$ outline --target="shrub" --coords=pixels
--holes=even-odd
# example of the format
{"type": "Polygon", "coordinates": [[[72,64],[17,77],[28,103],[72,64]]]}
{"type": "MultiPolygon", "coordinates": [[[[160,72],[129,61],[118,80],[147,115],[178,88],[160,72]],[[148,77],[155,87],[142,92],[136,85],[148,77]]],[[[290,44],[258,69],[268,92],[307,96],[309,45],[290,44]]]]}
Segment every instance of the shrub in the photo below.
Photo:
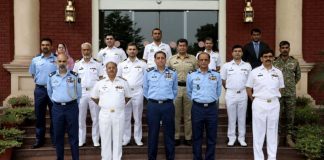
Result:
{"type": "Polygon", "coordinates": [[[8,100],[8,104],[9,104],[13,107],[18,107],[31,106],[33,101],[29,96],[23,95],[19,95],[21,96],[13,97],[9,98],[8,100]]]}

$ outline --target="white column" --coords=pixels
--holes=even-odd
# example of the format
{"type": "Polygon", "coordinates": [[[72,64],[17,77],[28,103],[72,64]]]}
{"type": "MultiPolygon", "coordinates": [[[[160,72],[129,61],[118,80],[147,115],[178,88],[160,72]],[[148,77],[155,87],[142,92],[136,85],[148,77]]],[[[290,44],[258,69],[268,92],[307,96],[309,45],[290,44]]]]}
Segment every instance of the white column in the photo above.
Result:
{"type": "MultiPolygon", "coordinates": [[[[219,46],[219,51],[223,65],[226,61],[226,0],[219,0],[219,15],[218,20],[219,18],[218,26],[218,30],[219,38],[218,42],[219,46]]],[[[222,92],[220,99],[220,107],[224,107],[225,105],[225,90],[223,87],[222,92]]]]}
{"type": "Polygon", "coordinates": [[[39,0],[14,0],[14,60],[9,64],[3,64],[4,68],[11,73],[11,93],[6,99],[3,104],[7,106],[6,102],[8,98],[14,96],[23,94],[28,96],[33,97],[34,84],[33,80],[31,76],[28,72],[29,65],[33,57],[39,52],[40,44],[40,29],[39,8],[40,4],[39,0]]]}
{"type": "Polygon", "coordinates": [[[299,61],[302,73],[301,79],[297,86],[296,91],[297,96],[304,96],[308,97],[312,99],[308,92],[308,72],[312,69],[314,64],[307,63],[303,60],[302,45],[302,8],[303,0],[276,0],[276,55],[279,55],[279,45],[280,41],[285,40],[289,41],[291,50],[290,51],[290,55],[294,57],[299,61]]]}
{"type": "Polygon", "coordinates": [[[99,0],[92,0],[92,50],[93,52],[92,54],[95,58],[99,50],[99,19],[99,0]]]}
{"type": "Polygon", "coordinates": [[[39,0],[14,0],[14,40],[15,48],[14,52],[15,54],[13,63],[22,64],[29,64],[31,59],[39,52],[40,41],[39,37],[40,33],[39,6],[39,0]]]}

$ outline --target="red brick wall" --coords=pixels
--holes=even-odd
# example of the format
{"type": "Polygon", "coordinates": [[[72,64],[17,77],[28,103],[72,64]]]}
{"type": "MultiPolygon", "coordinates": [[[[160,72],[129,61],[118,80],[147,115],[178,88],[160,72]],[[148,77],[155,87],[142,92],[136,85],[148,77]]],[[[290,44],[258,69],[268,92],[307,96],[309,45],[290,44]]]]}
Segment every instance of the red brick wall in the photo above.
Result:
{"type": "Polygon", "coordinates": [[[11,62],[13,60],[14,50],[14,36],[13,15],[13,1],[9,0],[0,0],[0,65],[1,63],[0,72],[0,85],[0,97],[0,106],[3,106],[2,102],[10,93],[10,88],[11,84],[10,77],[10,73],[3,68],[3,64],[7,64],[11,62]]]}
{"type": "Polygon", "coordinates": [[[303,1],[303,57],[306,62],[313,62],[318,63],[309,74],[309,80],[308,89],[311,96],[315,99],[317,104],[324,104],[324,75],[323,73],[324,67],[324,16],[323,12],[324,6],[324,0],[314,0],[310,1],[303,1]]]}
{"type": "Polygon", "coordinates": [[[81,44],[86,41],[91,43],[92,35],[92,13],[91,0],[79,0],[75,1],[74,5],[76,9],[76,22],[71,24],[65,23],[64,18],[64,13],[67,3],[66,1],[50,0],[40,0],[40,37],[50,37],[53,41],[53,45],[56,49],[58,43],[62,42],[66,44],[71,55],[75,60],[81,58],[80,47],[81,44]]]}
{"type": "Polygon", "coordinates": [[[262,40],[268,44],[270,48],[274,49],[275,39],[275,0],[259,1],[252,1],[252,6],[254,10],[254,23],[243,23],[243,13],[245,5],[245,1],[239,0],[230,0],[225,2],[228,4],[226,4],[227,36],[226,35],[227,41],[226,43],[227,47],[226,51],[228,61],[232,58],[231,53],[231,47],[236,44],[244,45],[251,40],[250,37],[250,30],[253,28],[257,28],[261,29],[262,33],[262,40]]]}

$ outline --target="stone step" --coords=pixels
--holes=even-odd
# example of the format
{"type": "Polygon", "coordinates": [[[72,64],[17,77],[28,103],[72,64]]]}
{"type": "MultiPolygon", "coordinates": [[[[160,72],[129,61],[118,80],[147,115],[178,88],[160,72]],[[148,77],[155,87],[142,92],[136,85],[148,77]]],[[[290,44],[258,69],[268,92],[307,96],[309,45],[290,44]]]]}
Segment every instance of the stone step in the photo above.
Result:
{"type": "MultiPolygon", "coordinates": [[[[226,159],[253,159],[253,147],[232,147],[230,148],[223,145],[216,145],[216,158],[225,160],[226,159]]],[[[50,147],[43,147],[39,149],[16,149],[13,158],[16,160],[31,160],[37,158],[37,160],[42,160],[55,159],[55,152],[54,148],[50,147]]],[[[139,147],[136,146],[132,147],[123,147],[123,155],[122,160],[138,160],[147,159],[147,147],[139,147]]],[[[286,147],[279,147],[278,150],[277,160],[302,160],[306,158],[294,149],[286,147]]],[[[80,150],[80,159],[100,159],[100,148],[86,147],[81,147],[80,150]]],[[[187,146],[180,146],[176,148],[175,154],[175,159],[180,160],[187,160],[192,159],[192,148],[187,146]]],[[[157,159],[165,159],[164,152],[164,146],[159,146],[157,159]]],[[[65,148],[65,159],[71,160],[70,150],[67,145],[65,148]]],[[[266,149],[264,147],[264,153],[266,153],[266,149]]],[[[203,150],[205,150],[205,146],[203,146],[203,150]]]]}

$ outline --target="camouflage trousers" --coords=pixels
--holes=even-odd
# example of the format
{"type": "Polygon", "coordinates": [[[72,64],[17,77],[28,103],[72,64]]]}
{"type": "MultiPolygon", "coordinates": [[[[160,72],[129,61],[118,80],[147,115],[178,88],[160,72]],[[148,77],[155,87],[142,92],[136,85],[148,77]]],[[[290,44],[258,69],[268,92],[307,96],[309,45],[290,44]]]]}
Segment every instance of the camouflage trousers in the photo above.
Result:
{"type": "Polygon", "coordinates": [[[296,101],[296,97],[294,96],[284,96],[280,98],[280,124],[279,122],[280,128],[279,126],[280,133],[292,134],[294,127],[294,121],[296,101]]]}

